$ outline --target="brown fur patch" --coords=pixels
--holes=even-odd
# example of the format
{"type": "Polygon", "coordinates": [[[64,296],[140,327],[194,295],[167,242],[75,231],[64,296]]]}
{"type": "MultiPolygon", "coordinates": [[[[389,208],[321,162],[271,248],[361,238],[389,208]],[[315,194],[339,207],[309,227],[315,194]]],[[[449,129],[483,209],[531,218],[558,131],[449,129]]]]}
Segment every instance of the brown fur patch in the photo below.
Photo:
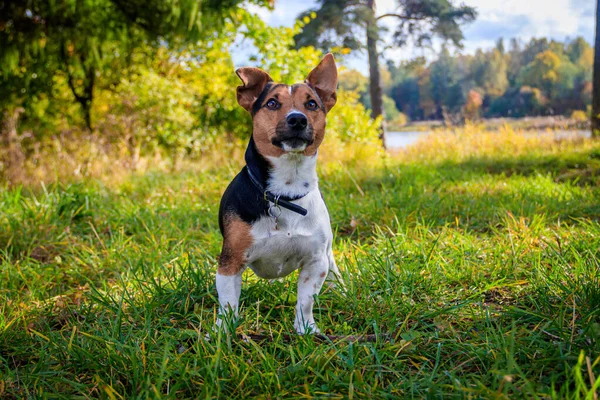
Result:
{"type": "Polygon", "coordinates": [[[326,272],[322,272],[320,275],[321,279],[322,278],[326,276],[326,272]]]}
{"type": "Polygon", "coordinates": [[[265,72],[257,68],[249,67],[237,69],[236,73],[243,83],[243,85],[237,87],[237,97],[238,103],[248,111],[250,112],[253,104],[259,95],[268,83],[272,81],[272,78],[265,72]]]}
{"type": "Polygon", "coordinates": [[[230,276],[239,273],[244,267],[246,260],[246,253],[254,241],[251,234],[251,226],[243,221],[237,215],[231,214],[225,217],[224,224],[224,238],[222,250],[219,260],[218,274],[230,276]]]}
{"type": "Polygon", "coordinates": [[[317,67],[312,70],[307,77],[306,80],[316,91],[322,100],[328,112],[333,106],[334,106],[337,100],[336,92],[337,82],[337,70],[334,58],[331,54],[326,54],[317,67]]]}

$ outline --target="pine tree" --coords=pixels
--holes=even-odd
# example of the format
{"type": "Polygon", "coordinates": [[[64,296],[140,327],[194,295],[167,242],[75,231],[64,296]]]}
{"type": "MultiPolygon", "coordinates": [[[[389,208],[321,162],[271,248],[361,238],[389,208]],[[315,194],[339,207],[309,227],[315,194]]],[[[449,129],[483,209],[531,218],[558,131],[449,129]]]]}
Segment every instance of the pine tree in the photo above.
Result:
{"type": "MultiPolygon", "coordinates": [[[[387,17],[398,20],[394,34],[394,45],[402,46],[412,39],[417,46],[422,46],[431,42],[434,36],[440,37],[460,47],[463,37],[460,25],[474,20],[476,16],[476,9],[463,5],[455,6],[452,0],[397,0],[399,12],[377,15],[376,0],[318,0],[319,7],[308,11],[299,17],[303,18],[316,11],[316,17],[307,24],[301,34],[296,37],[298,46],[315,45],[326,50],[336,46],[342,46],[354,49],[366,49],[369,57],[370,87],[373,119],[383,114],[383,105],[379,64],[380,53],[377,49],[381,29],[377,22],[387,17]],[[356,40],[361,37],[365,37],[366,41],[356,40]]],[[[385,147],[385,136],[383,131],[382,138],[385,147]]]]}

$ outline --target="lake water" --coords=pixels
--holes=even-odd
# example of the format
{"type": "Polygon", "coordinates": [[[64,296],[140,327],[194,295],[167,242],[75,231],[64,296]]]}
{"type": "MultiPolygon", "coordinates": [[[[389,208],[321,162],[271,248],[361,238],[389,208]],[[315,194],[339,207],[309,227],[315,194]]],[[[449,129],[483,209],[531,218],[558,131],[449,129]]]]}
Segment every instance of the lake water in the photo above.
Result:
{"type": "Polygon", "coordinates": [[[409,131],[405,132],[387,132],[387,147],[391,149],[394,148],[403,148],[417,141],[417,139],[429,133],[426,131],[409,131]]]}
{"type": "MultiPolygon", "coordinates": [[[[429,133],[428,131],[408,131],[404,132],[387,132],[387,147],[390,149],[397,149],[404,148],[412,144],[425,135],[429,133]]],[[[553,135],[556,140],[560,140],[572,138],[590,138],[592,133],[588,130],[556,130],[551,132],[545,131],[530,131],[524,134],[527,135],[553,135]]]]}

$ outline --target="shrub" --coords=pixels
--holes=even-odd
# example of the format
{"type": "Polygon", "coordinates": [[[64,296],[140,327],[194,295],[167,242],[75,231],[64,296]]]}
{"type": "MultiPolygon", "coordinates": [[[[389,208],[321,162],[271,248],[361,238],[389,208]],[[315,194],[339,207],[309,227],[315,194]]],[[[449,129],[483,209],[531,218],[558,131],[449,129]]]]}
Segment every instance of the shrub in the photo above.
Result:
{"type": "Polygon", "coordinates": [[[397,116],[392,120],[388,122],[387,126],[388,130],[392,131],[397,130],[406,125],[409,121],[409,119],[407,115],[401,112],[399,112],[397,116]]]}
{"type": "Polygon", "coordinates": [[[327,117],[327,131],[325,140],[320,152],[326,155],[322,161],[343,161],[354,165],[374,157],[381,158],[384,153],[379,138],[379,120],[371,119],[369,113],[359,101],[359,95],[354,92],[339,91],[336,105],[327,117]]]}
{"type": "Polygon", "coordinates": [[[395,103],[393,99],[388,96],[384,95],[383,96],[383,104],[385,113],[386,121],[390,121],[396,118],[400,112],[397,108],[395,103]]]}
{"type": "Polygon", "coordinates": [[[571,114],[571,119],[582,122],[587,121],[590,119],[590,115],[584,111],[582,110],[574,110],[571,114]]]}

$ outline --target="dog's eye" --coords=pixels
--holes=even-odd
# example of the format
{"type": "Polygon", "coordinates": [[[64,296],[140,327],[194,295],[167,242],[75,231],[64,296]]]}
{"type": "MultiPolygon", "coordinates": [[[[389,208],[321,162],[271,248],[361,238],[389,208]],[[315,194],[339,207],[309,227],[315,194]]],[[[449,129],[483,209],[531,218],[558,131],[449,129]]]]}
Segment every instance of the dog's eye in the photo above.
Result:
{"type": "Polygon", "coordinates": [[[305,105],[307,109],[312,110],[316,110],[318,107],[317,102],[313,100],[309,100],[305,105]]]}
{"type": "Polygon", "coordinates": [[[279,108],[280,104],[277,100],[273,99],[271,99],[266,103],[266,107],[272,110],[275,110],[279,108]]]}

